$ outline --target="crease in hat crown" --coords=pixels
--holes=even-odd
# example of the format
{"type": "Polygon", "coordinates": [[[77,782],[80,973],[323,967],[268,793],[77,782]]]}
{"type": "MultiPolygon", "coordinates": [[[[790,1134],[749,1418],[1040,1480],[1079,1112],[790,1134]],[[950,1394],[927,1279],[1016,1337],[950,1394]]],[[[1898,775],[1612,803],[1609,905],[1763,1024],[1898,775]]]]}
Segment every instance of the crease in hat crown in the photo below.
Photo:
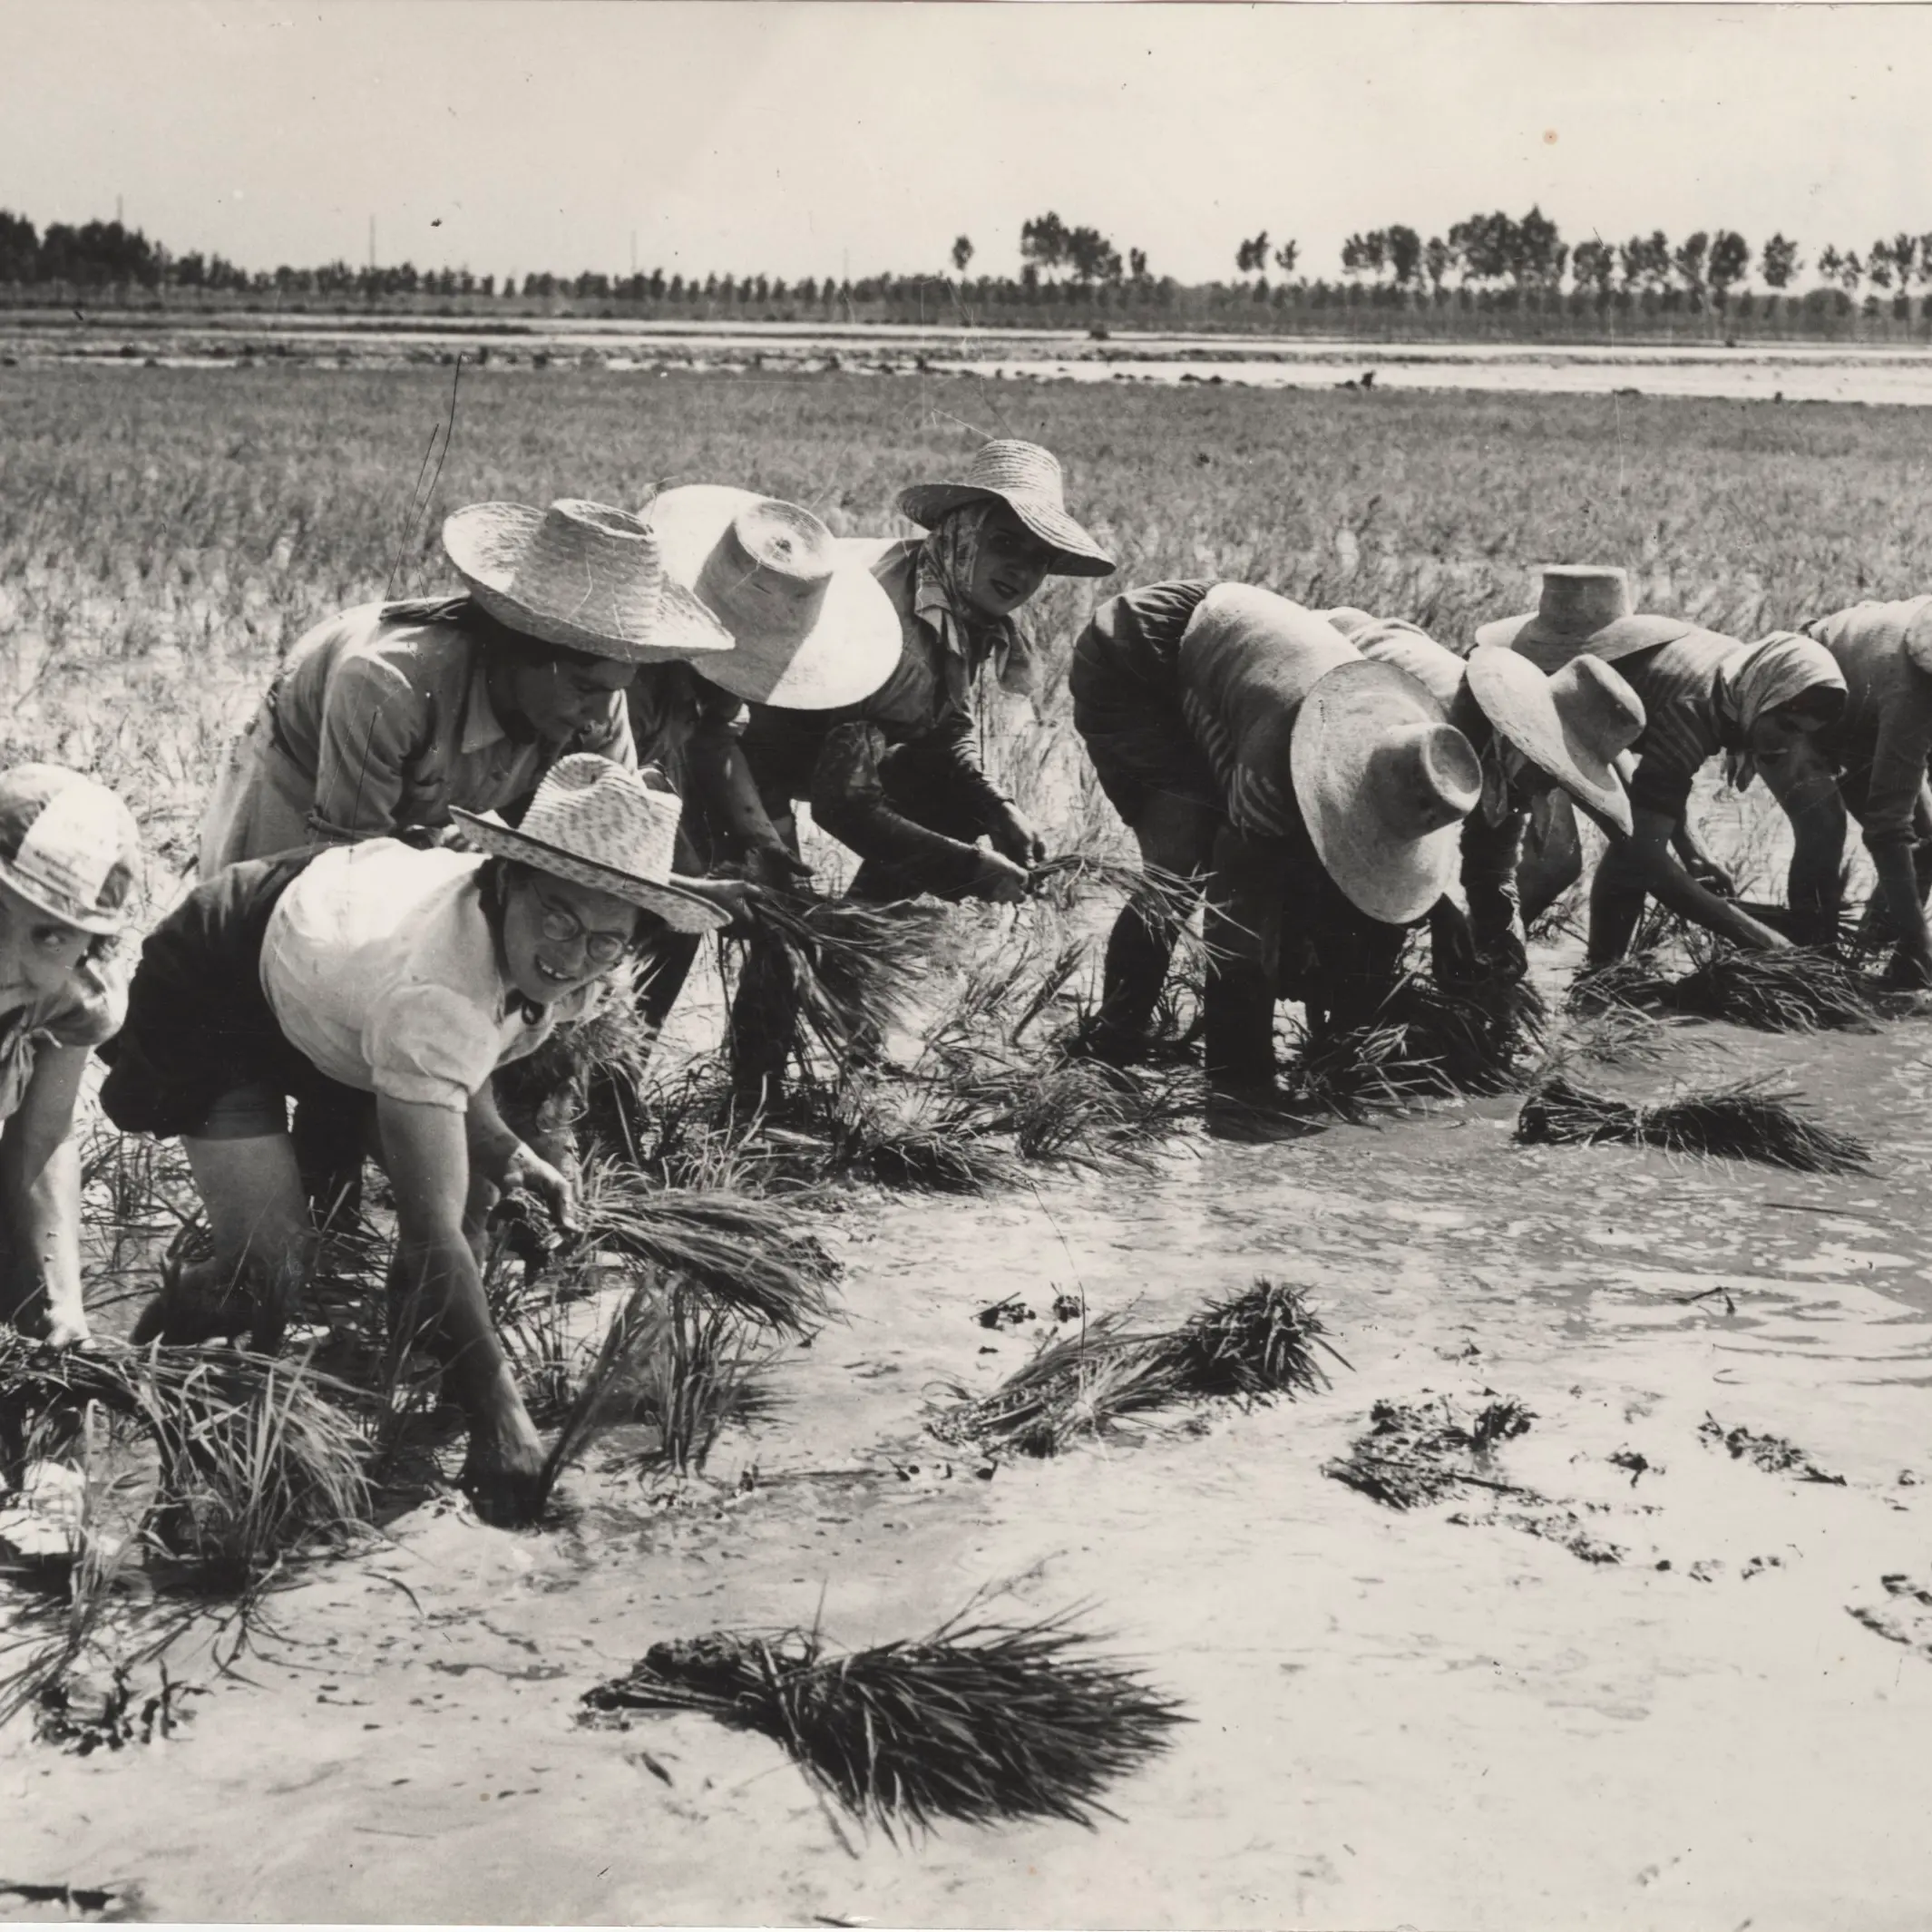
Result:
{"type": "Polygon", "coordinates": [[[682,805],[675,793],[651,788],[639,774],[596,754],[575,754],[557,761],[540,785],[519,828],[526,835],[587,861],[662,884],[669,881],[682,805]]]}
{"type": "Polygon", "coordinates": [[[1049,571],[1054,574],[1107,576],[1117,567],[1114,561],[1067,509],[1063,469],[1058,456],[1041,445],[1016,438],[995,438],[983,443],[975,453],[963,476],[956,481],[912,485],[901,493],[896,504],[903,515],[927,528],[965,503],[991,497],[1005,503],[1034,536],[1058,552],[1049,571]]]}
{"type": "Polygon", "coordinates": [[[694,595],[668,580],[656,535],[644,521],[614,506],[577,499],[558,499],[542,511],[512,503],[473,503],[451,514],[443,526],[444,548],[481,608],[507,627],[543,641],[623,661],[645,662],[731,649],[730,634],[694,595]]]}
{"type": "Polygon", "coordinates": [[[692,660],[692,668],[708,681],[748,701],[804,709],[826,708],[863,699],[884,682],[899,661],[903,637],[898,615],[882,585],[818,517],[804,506],[725,485],[683,484],[660,493],[641,512],[659,540],[667,575],[706,605],[735,641],[731,652],[692,660]]]}
{"type": "Polygon", "coordinates": [[[120,796],[93,778],[63,766],[32,762],[0,774],[0,882],[42,912],[76,929],[104,935],[122,932],[137,910],[140,873],[140,833],[131,812],[120,796]]]}
{"type": "Polygon", "coordinates": [[[597,754],[581,752],[558,760],[539,786],[519,828],[492,817],[452,807],[452,817],[481,850],[639,904],[680,932],[714,930],[728,922],[727,912],[673,874],[672,865],[681,809],[677,794],[651,786],[641,774],[597,754]]]}

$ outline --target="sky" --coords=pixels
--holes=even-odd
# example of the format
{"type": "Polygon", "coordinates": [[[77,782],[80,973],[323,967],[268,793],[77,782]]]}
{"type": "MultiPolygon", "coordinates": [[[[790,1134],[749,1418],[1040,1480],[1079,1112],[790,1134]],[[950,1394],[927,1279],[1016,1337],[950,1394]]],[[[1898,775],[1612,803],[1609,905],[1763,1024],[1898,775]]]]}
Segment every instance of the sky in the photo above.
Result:
{"type": "Polygon", "coordinates": [[[1476,210],[1543,209],[1569,240],[1719,228],[1864,249],[1875,236],[1932,229],[1931,6],[880,4],[868,0],[330,0],[298,6],[271,0],[0,0],[0,206],[46,223],[124,217],[177,252],[218,251],[249,268],[367,259],[372,215],[379,260],[495,273],[610,271],[648,270],[813,276],[942,270],[955,235],[975,241],[974,273],[1014,273],[1022,221],[1049,210],[1148,254],[1153,273],[1232,279],[1237,243],[1260,229],[1300,242],[1302,273],[1333,275],[1346,233],[1402,221],[1428,235],[1476,210]]]}

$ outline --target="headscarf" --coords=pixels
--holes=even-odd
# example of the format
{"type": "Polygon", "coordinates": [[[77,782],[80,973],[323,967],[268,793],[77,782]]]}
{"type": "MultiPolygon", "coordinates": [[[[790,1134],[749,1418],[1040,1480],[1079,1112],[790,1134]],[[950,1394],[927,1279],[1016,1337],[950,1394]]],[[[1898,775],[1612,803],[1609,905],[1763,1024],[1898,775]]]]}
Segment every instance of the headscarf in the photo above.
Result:
{"type": "Polygon", "coordinates": [[[1746,789],[1757,771],[1750,746],[1752,729],[1761,717],[1819,688],[1836,690],[1842,700],[1848,696],[1846,681],[1830,651],[1816,640],[1786,631],[1776,631],[1750,644],[1741,644],[1719,667],[1715,696],[1719,716],[1739,746],[1729,755],[1726,772],[1733,789],[1746,789]]]}
{"type": "Polygon", "coordinates": [[[1011,617],[989,618],[971,606],[967,594],[974,577],[987,522],[999,505],[993,499],[980,499],[964,503],[939,519],[921,545],[914,592],[914,613],[935,630],[949,655],[962,666],[968,681],[990,655],[1001,688],[1031,698],[1038,686],[1038,668],[1031,642],[1011,617]]]}

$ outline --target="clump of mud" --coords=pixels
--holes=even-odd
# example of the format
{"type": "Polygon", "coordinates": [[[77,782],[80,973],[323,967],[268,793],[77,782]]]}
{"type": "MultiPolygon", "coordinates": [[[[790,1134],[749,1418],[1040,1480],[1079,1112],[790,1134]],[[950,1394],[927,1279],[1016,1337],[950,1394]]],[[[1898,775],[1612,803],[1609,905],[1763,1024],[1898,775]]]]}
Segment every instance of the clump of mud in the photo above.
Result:
{"type": "Polygon", "coordinates": [[[1756,1433],[1740,1425],[1727,1429],[1708,1413],[1698,1429],[1698,1437],[1710,1447],[1726,1449],[1734,1459],[1746,1460],[1766,1473],[1793,1475],[1798,1480],[1843,1487],[1846,1478],[1822,1470],[1810,1456],[1788,1439],[1775,1435],[1756,1433]]]}
{"type": "Polygon", "coordinates": [[[1439,1397],[1420,1407],[1380,1400],[1371,1408],[1369,1429],[1352,1443],[1348,1455],[1323,1464],[1323,1473],[1390,1508],[1402,1511],[1457,1496],[1469,1487],[1534,1499],[1534,1492],[1491,1475],[1495,1448],[1528,1431],[1535,1414],[1513,1398],[1494,1398],[1465,1422],[1447,1397],[1439,1397]]]}

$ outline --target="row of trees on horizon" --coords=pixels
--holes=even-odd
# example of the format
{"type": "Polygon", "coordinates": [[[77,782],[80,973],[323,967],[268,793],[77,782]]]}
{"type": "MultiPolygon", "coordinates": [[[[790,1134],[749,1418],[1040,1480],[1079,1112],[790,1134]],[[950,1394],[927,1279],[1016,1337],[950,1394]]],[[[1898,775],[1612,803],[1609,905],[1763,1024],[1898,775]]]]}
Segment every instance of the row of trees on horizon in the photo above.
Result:
{"type": "MultiPolygon", "coordinates": [[[[217,254],[176,254],[119,221],[50,225],[43,234],[28,218],[0,210],[0,284],[77,289],[143,288],[366,299],[395,295],[805,305],[899,299],[916,288],[984,300],[1053,299],[1052,291],[1179,290],[1173,278],[1154,276],[1144,249],[1120,250],[1098,230],[1049,213],[1022,224],[1020,278],[969,276],[976,245],[962,233],[950,249],[951,275],[785,279],[758,276],[580,272],[475,277],[469,269],[416,269],[411,263],[245,270],[217,254]]],[[[1815,288],[1869,298],[1932,289],[1932,231],[1875,239],[1864,251],[1827,244],[1808,262],[1799,242],[1778,232],[1755,249],[1734,229],[1698,230],[1673,244],[1661,229],[1611,245],[1595,236],[1571,245],[1535,206],[1523,217],[1478,213],[1429,238],[1401,223],[1350,235],[1340,249],[1340,292],[1440,301],[1453,292],[1518,298],[1563,296],[1664,299],[1673,306],[1726,308],[1733,296],[1759,283],[1774,293],[1795,289],[1809,266],[1815,288]]],[[[1234,251],[1238,288],[1261,300],[1286,289],[1327,291],[1332,285],[1303,276],[1301,245],[1262,229],[1234,251]]]]}

